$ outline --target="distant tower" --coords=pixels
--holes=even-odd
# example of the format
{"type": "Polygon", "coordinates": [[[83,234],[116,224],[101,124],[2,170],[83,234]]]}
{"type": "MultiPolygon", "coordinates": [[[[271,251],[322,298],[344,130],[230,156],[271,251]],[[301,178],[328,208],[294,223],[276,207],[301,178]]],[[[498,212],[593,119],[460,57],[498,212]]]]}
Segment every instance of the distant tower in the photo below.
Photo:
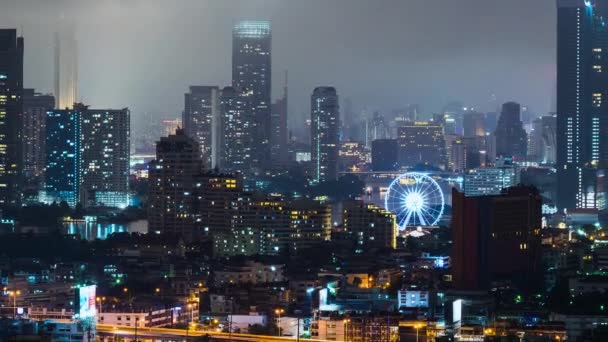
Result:
{"type": "Polygon", "coordinates": [[[495,132],[496,140],[496,152],[497,156],[511,156],[516,159],[524,159],[527,154],[527,135],[523,127],[520,116],[521,112],[521,105],[515,102],[508,102],[503,104],[502,109],[495,132]]]}
{"type": "Polygon", "coordinates": [[[311,158],[314,170],[313,171],[314,181],[318,183],[337,179],[338,173],[339,130],[339,107],[338,96],[335,88],[331,87],[316,87],[311,98],[311,158]]]}
{"type": "Polygon", "coordinates": [[[72,108],[74,104],[79,101],[78,80],[78,48],[74,30],[72,26],[62,26],[59,31],[55,33],[55,87],[56,107],[58,109],[72,108]]]}
{"type": "Polygon", "coordinates": [[[249,167],[260,171],[268,167],[270,163],[271,125],[271,24],[266,21],[241,21],[233,27],[232,74],[232,87],[250,93],[251,97],[249,110],[252,114],[252,149],[252,163],[249,167]]]}
{"type": "Polygon", "coordinates": [[[201,149],[201,156],[206,167],[208,168],[212,167],[212,158],[215,153],[212,148],[214,139],[214,125],[219,116],[219,87],[215,86],[190,86],[190,91],[185,94],[185,106],[182,121],[184,130],[187,135],[197,141],[201,149]]]}
{"type": "Polygon", "coordinates": [[[249,94],[239,91],[232,87],[226,87],[221,90],[220,101],[220,124],[219,131],[221,132],[218,144],[219,165],[220,169],[229,172],[238,172],[243,174],[245,181],[251,174],[252,146],[253,144],[251,138],[252,121],[250,116],[251,112],[247,110],[250,106],[249,98],[249,94]]]}
{"type": "Polygon", "coordinates": [[[608,15],[608,7],[605,1],[577,0],[559,0],[557,12],[557,165],[558,188],[557,205],[559,209],[578,208],[596,208],[596,189],[597,169],[608,167],[608,119],[606,115],[608,108],[606,89],[608,89],[608,80],[605,75],[608,70],[608,31],[605,27],[605,19],[608,15]]]}
{"type": "Polygon", "coordinates": [[[21,199],[22,167],[22,138],[21,134],[23,105],[22,99],[23,89],[23,63],[24,41],[22,37],[18,37],[16,29],[0,29],[0,159],[0,205],[18,205],[21,199]]]}
{"type": "Polygon", "coordinates": [[[286,70],[285,73],[285,80],[283,97],[279,99],[272,104],[271,119],[272,126],[271,147],[271,157],[273,166],[280,167],[286,164],[288,157],[287,155],[288,135],[287,119],[288,115],[288,75],[286,70]]]}

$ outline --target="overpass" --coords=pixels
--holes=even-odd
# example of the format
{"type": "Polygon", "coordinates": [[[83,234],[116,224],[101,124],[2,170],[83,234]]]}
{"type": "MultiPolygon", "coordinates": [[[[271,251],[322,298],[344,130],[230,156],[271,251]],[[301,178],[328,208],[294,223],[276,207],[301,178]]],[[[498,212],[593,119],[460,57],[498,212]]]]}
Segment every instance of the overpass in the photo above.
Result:
{"type": "Polygon", "coordinates": [[[296,341],[317,342],[329,342],[326,340],[310,339],[306,339],[294,337],[282,337],[266,335],[259,335],[211,331],[189,330],[183,329],[163,328],[131,327],[108,325],[99,324],[97,327],[97,335],[103,341],[113,341],[113,337],[119,337],[131,339],[159,339],[173,341],[184,341],[189,338],[208,336],[215,341],[243,341],[256,342],[260,341],[269,342],[292,342],[296,341]]]}

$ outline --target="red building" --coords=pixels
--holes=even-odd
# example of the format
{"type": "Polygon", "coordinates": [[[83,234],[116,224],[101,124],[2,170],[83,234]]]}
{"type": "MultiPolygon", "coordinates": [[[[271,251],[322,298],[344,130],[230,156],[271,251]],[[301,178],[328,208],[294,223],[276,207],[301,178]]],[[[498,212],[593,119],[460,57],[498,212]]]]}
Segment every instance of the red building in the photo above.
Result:
{"type": "Polygon", "coordinates": [[[535,287],[541,279],[540,256],[541,200],[536,188],[519,186],[505,189],[501,195],[468,197],[454,188],[452,195],[452,218],[451,223],[453,244],[451,257],[453,284],[455,289],[464,290],[482,290],[490,288],[493,283],[509,283],[524,288],[535,287]]]}

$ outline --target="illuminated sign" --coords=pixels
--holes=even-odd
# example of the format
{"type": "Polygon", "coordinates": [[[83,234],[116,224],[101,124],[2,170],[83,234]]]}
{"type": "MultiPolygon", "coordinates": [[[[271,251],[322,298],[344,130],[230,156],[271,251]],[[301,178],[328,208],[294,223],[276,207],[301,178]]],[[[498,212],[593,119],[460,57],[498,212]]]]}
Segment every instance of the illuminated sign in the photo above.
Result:
{"type": "Polygon", "coordinates": [[[94,318],[96,315],[96,285],[90,285],[88,286],[83,286],[75,288],[76,296],[76,312],[77,318],[82,320],[90,318],[94,318]]]}
{"type": "Polygon", "coordinates": [[[462,317],[462,309],[463,301],[462,299],[458,299],[453,302],[453,323],[457,323],[461,321],[462,317]]]}

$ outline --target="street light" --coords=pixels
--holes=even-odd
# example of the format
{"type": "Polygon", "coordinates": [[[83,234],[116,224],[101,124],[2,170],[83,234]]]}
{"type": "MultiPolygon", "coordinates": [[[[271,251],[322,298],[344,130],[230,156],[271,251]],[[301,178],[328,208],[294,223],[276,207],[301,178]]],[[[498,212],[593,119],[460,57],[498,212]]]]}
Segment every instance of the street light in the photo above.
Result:
{"type": "Polygon", "coordinates": [[[416,342],[418,342],[419,334],[419,329],[423,327],[422,326],[421,324],[417,324],[414,326],[416,330],[416,342]]]}
{"type": "Polygon", "coordinates": [[[348,318],[343,320],[344,324],[344,341],[347,342],[348,340],[348,323],[350,323],[350,319],[348,318]]]}
{"type": "Polygon", "coordinates": [[[13,298],[14,317],[14,319],[16,319],[17,313],[17,308],[16,304],[17,296],[20,295],[20,291],[18,290],[14,291],[9,291],[9,296],[12,296],[13,298]]]}
{"type": "Polygon", "coordinates": [[[281,314],[284,313],[284,309],[280,308],[276,308],[278,309],[275,309],[275,314],[279,315],[278,316],[278,336],[281,336],[281,314]]]}

